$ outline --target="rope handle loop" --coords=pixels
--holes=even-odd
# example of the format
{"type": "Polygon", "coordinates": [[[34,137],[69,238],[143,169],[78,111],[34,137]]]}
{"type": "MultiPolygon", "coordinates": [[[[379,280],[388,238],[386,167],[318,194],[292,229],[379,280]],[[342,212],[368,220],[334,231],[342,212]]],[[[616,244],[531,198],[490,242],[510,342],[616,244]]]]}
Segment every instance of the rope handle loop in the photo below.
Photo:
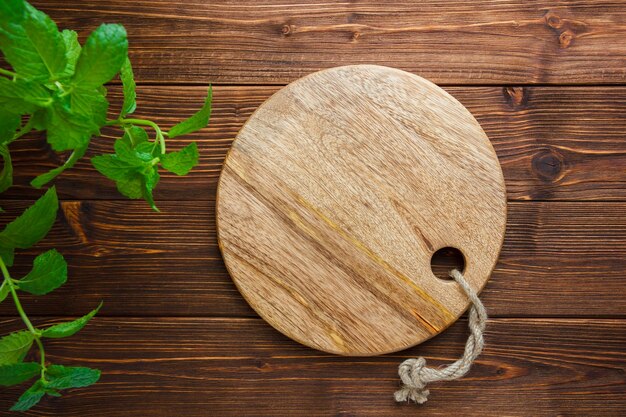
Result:
{"type": "Polygon", "coordinates": [[[473,363],[483,350],[484,344],[483,333],[486,325],[487,315],[485,308],[475,291],[471,288],[460,271],[455,269],[450,272],[450,276],[460,285],[472,303],[469,315],[469,323],[470,335],[466,343],[464,353],[461,358],[449,365],[441,368],[426,367],[426,360],[422,357],[406,360],[400,364],[398,372],[403,385],[394,395],[396,402],[413,401],[421,405],[428,400],[429,391],[426,387],[431,382],[455,380],[464,376],[470,369],[473,363]]]}

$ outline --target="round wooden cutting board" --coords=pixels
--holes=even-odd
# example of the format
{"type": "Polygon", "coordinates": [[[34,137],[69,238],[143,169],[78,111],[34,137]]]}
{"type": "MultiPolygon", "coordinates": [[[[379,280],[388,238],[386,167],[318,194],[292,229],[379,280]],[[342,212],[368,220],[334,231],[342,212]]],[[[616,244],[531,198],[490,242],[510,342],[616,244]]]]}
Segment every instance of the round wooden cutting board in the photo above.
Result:
{"type": "Polygon", "coordinates": [[[503,240],[506,217],[506,196],[503,176],[495,152],[479,124],[457,100],[429,81],[400,70],[368,64],[334,68],[311,74],[283,88],[259,107],[240,131],[226,159],[218,186],[217,218],[219,243],[228,270],[241,293],[258,314],[284,334],[312,348],[343,355],[373,355],[401,350],[433,337],[455,321],[469,305],[466,297],[455,282],[436,278],[431,269],[431,255],[441,247],[457,247],[465,257],[465,278],[476,291],[482,290],[496,262],[503,240]]]}

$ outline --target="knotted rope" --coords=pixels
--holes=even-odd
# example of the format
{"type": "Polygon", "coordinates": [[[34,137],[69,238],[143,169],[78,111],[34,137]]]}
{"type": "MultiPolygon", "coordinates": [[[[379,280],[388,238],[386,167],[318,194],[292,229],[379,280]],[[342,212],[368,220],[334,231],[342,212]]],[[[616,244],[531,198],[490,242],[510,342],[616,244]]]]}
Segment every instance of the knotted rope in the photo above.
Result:
{"type": "Polygon", "coordinates": [[[485,308],[475,292],[468,284],[461,272],[455,269],[450,272],[450,276],[458,283],[468,296],[472,304],[469,314],[469,327],[471,333],[466,343],[463,356],[452,364],[442,368],[436,368],[426,367],[426,360],[422,357],[415,359],[406,359],[399,367],[398,372],[403,384],[402,388],[394,393],[396,402],[411,401],[421,404],[428,400],[429,390],[425,387],[431,382],[455,380],[465,375],[469,370],[474,361],[480,354],[484,346],[483,334],[486,324],[487,316],[485,308]]]}

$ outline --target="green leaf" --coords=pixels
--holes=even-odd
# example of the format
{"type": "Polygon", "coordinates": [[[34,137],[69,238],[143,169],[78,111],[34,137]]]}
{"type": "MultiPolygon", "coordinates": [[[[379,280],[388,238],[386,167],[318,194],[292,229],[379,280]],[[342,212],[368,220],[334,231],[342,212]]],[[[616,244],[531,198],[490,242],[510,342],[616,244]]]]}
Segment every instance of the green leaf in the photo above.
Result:
{"type": "Polygon", "coordinates": [[[39,107],[47,106],[53,102],[50,94],[44,87],[37,83],[20,80],[12,81],[4,77],[0,77],[0,107],[1,107],[17,114],[21,114],[32,113],[39,107]]]}
{"type": "Polygon", "coordinates": [[[94,129],[92,133],[97,134],[99,130],[106,122],[108,103],[105,96],[106,90],[92,89],[87,90],[80,88],[76,88],[71,95],[71,110],[75,113],[89,118],[93,123],[93,127],[94,129]]]}
{"type": "Polygon", "coordinates": [[[120,140],[116,140],[114,144],[114,149],[116,154],[119,159],[125,162],[134,167],[141,167],[145,165],[149,161],[152,159],[151,155],[147,155],[142,154],[141,156],[129,145],[127,141],[120,140]]]}
{"type": "Polygon", "coordinates": [[[28,331],[18,331],[20,332],[15,332],[1,338],[0,341],[0,365],[14,364],[22,361],[26,354],[30,349],[34,340],[34,336],[28,331]]]}
{"type": "Polygon", "coordinates": [[[12,248],[4,248],[0,246],[0,256],[6,265],[7,267],[11,267],[13,265],[14,257],[14,249],[12,248]]]}
{"type": "Polygon", "coordinates": [[[95,314],[99,311],[102,306],[102,302],[98,307],[86,315],[80,318],[70,322],[61,323],[50,327],[46,329],[42,332],[42,337],[55,338],[59,338],[68,337],[73,335],[83,328],[95,314]]]}
{"type": "Polygon", "coordinates": [[[62,255],[53,249],[37,256],[34,261],[33,268],[26,276],[19,280],[17,284],[19,289],[34,295],[43,295],[48,293],[59,287],[65,283],[67,279],[67,264],[62,255]]]}
{"type": "Polygon", "coordinates": [[[59,392],[54,389],[47,387],[46,390],[46,394],[53,397],[60,397],[62,396],[60,392],[59,392]]]}
{"type": "Polygon", "coordinates": [[[37,380],[30,388],[21,395],[16,403],[11,407],[10,411],[26,411],[38,403],[45,394],[46,390],[41,380],[37,380]]]}
{"type": "Polygon", "coordinates": [[[147,201],[153,210],[159,212],[160,210],[156,206],[153,197],[153,190],[156,186],[158,182],[160,177],[158,171],[156,167],[155,167],[145,175],[143,182],[144,184],[143,197],[147,201]]]}
{"type": "Polygon", "coordinates": [[[0,284],[0,302],[4,301],[9,293],[10,290],[9,289],[8,285],[6,285],[6,281],[3,280],[2,284],[0,284]]]}
{"type": "Polygon", "coordinates": [[[3,145],[0,145],[0,156],[2,157],[3,163],[2,171],[0,171],[0,193],[3,192],[11,186],[13,182],[13,170],[11,158],[10,153],[7,147],[3,145]]]}
{"type": "Polygon", "coordinates": [[[92,118],[73,112],[66,106],[56,101],[53,106],[47,109],[46,121],[47,127],[47,141],[55,151],[59,151],[70,150],[86,146],[89,142],[92,135],[99,133],[99,126],[95,124],[92,118]]]}
{"type": "Polygon", "coordinates": [[[38,363],[30,362],[18,363],[0,366],[0,385],[9,386],[19,384],[30,379],[40,373],[41,369],[40,365],[38,363]]]}
{"type": "Polygon", "coordinates": [[[103,154],[105,155],[94,156],[91,160],[94,167],[103,175],[110,179],[117,181],[122,180],[130,176],[131,172],[132,173],[136,167],[120,159],[117,155],[109,154],[103,154]]]}
{"type": "Polygon", "coordinates": [[[21,0],[3,0],[0,4],[0,22],[4,23],[5,22],[21,23],[24,20],[26,8],[25,7],[25,1],[21,0]]]}
{"type": "Polygon", "coordinates": [[[16,131],[21,125],[21,118],[19,114],[10,112],[6,107],[0,107],[0,145],[11,141],[15,135],[16,131]]]}
{"type": "Polygon", "coordinates": [[[127,56],[120,70],[120,76],[123,86],[123,92],[124,98],[120,118],[124,118],[125,116],[134,112],[136,108],[136,87],[132,67],[130,60],[129,60],[127,56]]]}
{"type": "Polygon", "coordinates": [[[208,93],[203,106],[199,111],[189,118],[172,127],[168,133],[170,138],[172,138],[193,132],[206,127],[209,121],[211,113],[212,91],[212,87],[209,87],[208,93]]]}
{"type": "Polygon", "coordinates": [[[148,141],[149,138],[147,132],[143,128],[136,126],[124,127],[125,132],[120,140],[126,142],[130,147],[134,148],[138,145],[148,141]]]}
{"type": "Polygon", "coordinates": [[[161,156],[161,165],[167,170],[180,176],[185,175],[196,165],[197,165],[199,157],[196,143],[192,142],[181,150],[176,152],[171,152],[161,156]]]}
{"type": "Polygon", "coordinates": [[[60,390],[64,389],[85,387],[95,383],[99,380],[101,373],[99,370],[85,367],[67,367],[59,365],[52,365],[47,368],[46,376],[47,375],[49,382],[46,387],[60,390]]]}
{"type": "Polygon", "coordinates": [[[30,207],[26,210],[17,218],[6,226],[0,234],[0,247],[6,249],[19,248],[24,249],[33,245],[43,238],[48,232],[55,221],[58,208],[58,200],[55,188],[52,187],[30,207]]]}
{"type": "Polygon", "coordinates": [[[72,84],[85,89],[98,87],[111,80],[119,71],[127,56],[128,46],[126,31],[122,25],[116,24],[103,24],[90,34],[81,52],[76,66],[72,84]]]}
{"type": "Polygon", "coordinates": [[[157,156],[160,151],[160,148],[154,146],[154,143],[149,142],[145,142],[135,146],[134,150],[137,156],[146,163],[145,166],[154,166],[153,161],[157,156]]]}
{"type": "MultiPolygon", "coordinates": [[[[59,31],[55,22],[46,14],[27,3],[26,6],[27,17],[23,24],[27,34],[33,46],[39,54],[41,59],[48,71],[51,79],[55,79],[58,75],[62,73],[67,64],[65,43],[59,31]]],[[[13,66],[20,73],[19,69],[13,66]]]]}
{"type": "Polygon", "coordinates": [[[40,175],[33,179],[30,184],[35,188],[40,188],[52,180],[57,176],[67,169],[73,167],[78,160],[83,157],[89,145],[86,145],[81,147],[77,148],[73,151],[68,159],[62,166],[55,168],[51,170],[46,173],[40,175]]]}
{"type": "Polygon", "coordinates": [[[38,130],[45,130],[47,127],[48,112],[46,108],[40,108],[31,114],[29,121],[31,124],[33,129],[38,130]]]}
{"type": "MultiPolygon", "coordinates": [[[[149,142],[149,137],[145,130],[136,126],[132,126],[129,128],[125,128],[126,130],[122,138],[115,142],[117,143],[118,149],[122,149],[124,152],[128,152],[126,148],[129,147],[134,151],[134,155],[142,161],[144,162],[143,166],[152,166],[154,158],[158,156],[158,149],[153,142],[149,142]]],[[[121,156],[120,152],[116,151],[119,157],[121,156]]]]}
{"type": "Polygon", "coordinates": [[[161,156],[160,150],[160,146],[155,146],[155,143],[151,142],[144,142],[136,145],[135,150],[141,158],[147,161],[161,156]]]}
{"type": "Polygon", "coordinates": [[[139,199],[143,197],[144,193],[144,180],[142,175],[138,172],[133,172],[128,175],[116,181],[116,186],[119,192],[123,195],[129,198],[134,199],[139,199]]]}
{"type": "MultiPolygon", "coordinates": [[[[25,2],[22,18],[15,20],[1,22],[0,39],[0,48],[4,53],[6,60],[20,76],[30,79],[57,79],[62,73],[66,67],[67,63],[65,43],[54,21],[44,13],[25,2]]],[[[16,13],[20,6],[13,9],[16,13]]]]}
{"type": "Polygon", "coordinates": [[[64,97],[65,101],[58,99],[47,110],[45,125],[47,129],[47,139],[54,150],[61,151],[86,147],[92,135],[98,135],[102,126],[106,123],[106,118],[108,103],[105,96],[106,90],[98,88],[85,89],[78,87],[73,89],[69,97],[64,97]]]}
{"type": "Polygon", "coordinates": [[[123,138],[115,141],[114,147],[117,154],[110,154],[100,155],[92,158],[92,163],[97,170],[108,178],[114,180],[119,192],[129,198],[133,199],[144,198],[156,212],[158,210],[154,202],[152,192],[159,180],[158,168],[152,164],[153,155],[151,153],[153,145],[148,142],[144,142],[137,145],[134,149],[129,145],[130,141],[123,138]]]}
{"type": "Polygon", "coordinates": [[[78,40],[78,35],[75,31],[66,29],[62,31],[61,35],[65,44],[66,52],[67,65],[63,72],[62,77],[70,77],[74,74],[76,65],[81,52],[81,48],[80,44],[78,40]]]}

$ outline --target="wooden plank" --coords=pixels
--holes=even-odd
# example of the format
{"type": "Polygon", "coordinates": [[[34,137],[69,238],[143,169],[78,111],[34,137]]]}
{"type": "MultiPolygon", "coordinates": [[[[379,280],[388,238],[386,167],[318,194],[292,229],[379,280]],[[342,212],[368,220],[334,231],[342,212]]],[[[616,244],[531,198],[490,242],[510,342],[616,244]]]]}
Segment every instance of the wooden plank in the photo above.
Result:
{"type": "MultiPolygon", "coordinates": [[[[237,291],[225,270],[217,247],[213,201],[161,203],[162,214],[153,213],[143,202],[116,201],[112,202],[89,201],[85,202],[64,202],[59,218],[50,235],[34,250],[25,251],[14,271],[16,277],[26,272],[34,255],[50,247],[56,247],[65,255],[70,266],[69,280],[63,287],[44,297],[24,297],[24,305],[29,313],[43,315],[83,315],[104,299],[103,315],[180,316],[250,316],[254,314],[237,291]]],[[[494,316],[626,316],[624,293],[626,266],[626,203],[597,203],[554,202],[550,203],[510,203],[506,237],[498,265],[482,296],[490,314],[494,316]]],[[[28,205],[23,200],[3,203],[7,212],[0,214],[1,225],[28,205]]],[[[0,304],[0,315],[15,315],[11,301],[0,304]]]]}
{"type": "MultiPolygon", "coordinates": [[[[174,415],[197,416],[404,416],[418,413],[439,416],[459,415],[504,416],[587,416],[592,415],[621,416],[626,406],[626,320],[534,319],[497,319],[489,321],[486,332],[486,348],[468,375],[459,381],[432,384],[429,402],[421,406],[394,403],[392,395],[398,386],[397,365],[406,358],[424,355],[434,365],[450,362],[461,354],[467,333],[465,320],[461,320],[435,339],[398,354],[364,358],[348,358],[325,354],[302,346],[281,335],[264,322],[257,319],[96,318],[75,337],[47,341],[46,358],[55,363],[86,365],[103,369],[102,381],[91,387],[75,390],[60,399],[48,398],[26,415],[101,416],[169,416],[174,415]]],[[[21,388],[4,389],[0,397],[0,410],[6,410],[20,393],[21,388]]],[[[21,326],[16,318],[1,321],[0,329],[4,333],[21,326]]]]}
{"type": "MultiPolygon", "coordinates": [[[[519,88],[481,87],[453,87],[447,89],[469,109],[479,121],[494,145],[504,172],[509,200],[626,200],[626,88],[622,87],[530,87],[519,88]]],[[[214,95],[214,109],[210,127],[187,137],[170,141],[170,149],[178,149],[193,139],[198,141],[201,155],[200,166],[184,179],[165,172],[155,194],[158,200],[212,199],[224,157],[238,131],[253,111],[275,91],[278,87],[216,87],[214,95]]],[[[201,105],[206,87],[143,87],[139,88],[138,117],[150,117],[167,127],[193,113],[201,105]]],[[[11,146],[15,164],[16,186],[3,194],[5,198],[31,198],[41,194],[27,184],[33,177],[62,163],[64,159],[48,149],[42,137],[35,134],[19,140],[11,146]]],[[[113,183],[103,178],[93,168],[88,160],[84,159],[55,181],[62,197],[74,199],[122,199],[113,183]]],[[[104,137],[94,140],[88,156],[112,151],[112,139],[120,133],[107,128],[103,130],[104,137]]],[[[120,89],[115,87],[110,95],[112,103],[120,104],[120,89]]],[[[111,116],[117,114],[113,105],[111,116]]]]}
{"type": "Polygon", "coordinates": [[[545,83],[623,83],[626,79],[626,44],[622,41],[626,30],[626,9],[621,1],[597,0],[582,2],[572,0],[555,3],[544,0],[521,1],[505,0],[406,2],[386,3],[383,8],[376,0],[338,2],[265,0],[186,2],[159,0],[143,3],[120,0],[108,1],[88,0],[77,4],[60,0],[36,0],[34,4],[51,15],[61,27],[77,29],[83,39],[102,22],[118,22],[126,25],[131,43],[131,59],[140,81],[165,83],[182,82],[232,84],[283,84],[316,70],[346,64],[370,63],[391,65],[417,73],[437,83],[458,84],[545,83]]]}

